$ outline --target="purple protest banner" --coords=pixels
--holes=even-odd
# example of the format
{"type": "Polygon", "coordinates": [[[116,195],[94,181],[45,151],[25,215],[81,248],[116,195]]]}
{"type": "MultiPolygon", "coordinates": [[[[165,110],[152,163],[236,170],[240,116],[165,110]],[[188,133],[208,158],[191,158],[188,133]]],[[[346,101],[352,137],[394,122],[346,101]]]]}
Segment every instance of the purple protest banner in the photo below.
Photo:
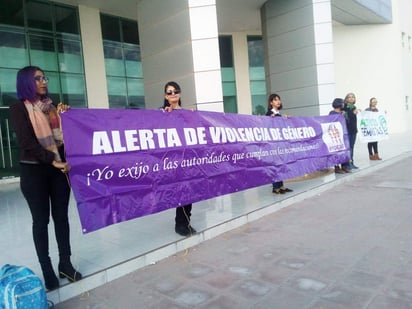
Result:
{"type": "Polygon", "coordinates": [[[254,187],[311,173],[349,160],[349,146],[344,119],[341,115],[290,118],[228,114],[213,112],[178,110],[169,113],[158,110],[72,109],[62,114],[62,123],[67,159],[72,168],[69,174],[74,195],[77,202],[83,233],[91,232],[112,224],[155,213],[171,208],[254,187]]]}

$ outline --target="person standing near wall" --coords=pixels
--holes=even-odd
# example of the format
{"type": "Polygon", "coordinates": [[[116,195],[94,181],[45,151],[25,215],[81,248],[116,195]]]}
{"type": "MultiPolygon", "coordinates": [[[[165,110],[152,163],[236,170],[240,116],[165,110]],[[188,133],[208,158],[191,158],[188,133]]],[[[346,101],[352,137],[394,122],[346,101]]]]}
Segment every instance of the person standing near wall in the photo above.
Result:
{"type": "MultiPolygon", "coordinates": [[[[378,150],[378,142],[376,141],[372,142],[368,142],[367,146],[370,160],[383,160],[379,157],[378,150]]],[[[378,102],[376,98],[374,97],[372,97],[369,102],[369,107],[365,109],[365,111],[378,112],[377,105],[378,102]]]]}
{"type": "MultiPolygon", "coordinates": [[[[337,114],[344,115],[345,112],[343,110],[344,104],[344,100],[341,98],[335,98],[332,103],[333,111],[332,109],[329,113],[329,115],[333,115],[337,114]]],[[[351,172],[348,168],[347,166],[343,165],[334,165],[335,173],[340,174],[349,173],[351,172]]]]}
{"type": "Polygon", "coordinates": [[[343,166],[352,169],[359,169],[354,163],[354,148],[358,131],[357,126],[357,113],[361,111],[356,108],[356,97],[354,93],[348,93],[345,97],[344,102],[344,106],[343,111],[344,109],[345,114],[344,114],[347,126],[349,140],[350,150],[350,162],[345,163],[343,166]]]}
{"type": "MultiPolygon", "coordinates": [[[[189,205],[181,206],[176,208],[175,225],[175,232],[182,236],[190,236],[198,232],[191,226],[190,221],[192,206],[192,204],[187,204],[189,205]]],[[[163,111],[171,112],[176,109],[182,109],[181,104],[181,89],[178,83],[170,81],[165,84],[164,89],[164,100],[163,111]]]]}
{"type": "MultiPolygon", "coordinates": [[[[282,104],[280,96],[277,94],[271,94],[268,98],[268,103],[266,116],[277,117],[281,117],[280,111],[282,108],[282,104]]],[[[284,194],[288,192],[293,192],[293,190],[286,187],[284,185],[283,181],[277,181],[272,183],[272,193],[279,194],[284,194]]],[[[285,117],[289,117],[286,115],[282,116],[285,117]]]]}
{"type": "MultiPolygon", "coordinates": [[[[63,140],[58,111],[49,97],[47,85],[48,79],[39,67],[29,66],[20,70],[17,75],[17,94],[19,101],[10,108],[11,121],[17,136],[20,149],[20,188],[28,204],[32,217],[32,226],[33,240],[40,265],[42,270],[46,288],[52,290],[59,287],[59,281],[55,274],[49,254],[48,226],[50,219],[50,211],[54,222],[55,233],[59,254],[59,261],[58,268],[60,278],[66,278],[72,282],[80,280],[82,276],[72,265],[71,261],[70,232],[68,214],[70,191],[67,174],[70,170],[70,166],[65,160],[63,140]]],[[[59,103],[58,108],[61,112],[67,110],[70,106],[59,103]]]]}

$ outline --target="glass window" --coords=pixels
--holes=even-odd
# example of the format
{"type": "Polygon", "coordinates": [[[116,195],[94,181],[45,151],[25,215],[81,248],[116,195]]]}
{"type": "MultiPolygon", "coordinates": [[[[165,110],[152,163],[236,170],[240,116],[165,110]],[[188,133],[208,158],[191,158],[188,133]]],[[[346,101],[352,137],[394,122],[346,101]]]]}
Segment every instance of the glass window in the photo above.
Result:
{"type": "Polygon", "coordinates": [[[0,77],[1,105],[8,104],[10,96],[16,99],[15,83],[16,79],[16,72],[24,66],[33,65],[41,67],[49,77],[50,81],[48,86],[49,92],[54,102],[64,102],[73,106],[86,106],[86,93],[82,49],[78,23],[78,13],[75,7],[57,4],[48,1],[30,0],[0,0],[0,51],[0,77]],[[9,71],[13,72],[13,78],[7,75],[9,71]]]}
{"type": "Polygon", "coordinates": [[[120,30],[119,23],[119,18],[101,14],[101,22],[102,36],[103,40],[105,40],[117,42],[121,42],[120,30]]]}
{"type": "Polygon", "coordinates": [[[125,103],[127,102],[127,99],[125,94],[127,93],[126,84],[126,80],[125,78],[117,77],[108,77],[107,80],[109,97],[110,107],[113,108],[124,108],[126,107],[125,103]]]}
{"type": "Polygon", "coordinates": [[[226,112],[233,113],[237,113],[237,105],[236,86],[234,64],[233,57],[233,53],[232,36],[219,36],[219,48],[220,54],[221,72],[222,82],[224,110],[226,112]]]}
{"type": "Polygon", "coordinates": [[[121,44],[119,43],[105,43],[104,46],[105,63],[106,73],[107,76],[125,76],[125,66],[123,54],[123,49],[121,44]]]}
{"type": "Polygon", "coordinates": [[[24,25],[23,5],[22,0],[1,0],[0,3],[0,24],[18,26],[23,27],[24,25]]]}
{"type": "Polygon", "coordinates": [[[132,108],[143,109],[145,108],[144,100],[144,96],[141,94],[144,92],[143,83],[143,79],[133,79],[129,78],[127,79],[128,101],[128,108],[132,108]]]}
{"type": "Polygon", "coordinates": [[[267,107],[265,70],[264,65],[264,49],[262,36],[247,36],[248,50],[249,70],[250,84],[252,107],[252,114],[257,115],[263,115],[266,113],[267,107]]]}
{"type": "Polygon", "coordinates": [[[17,69],[14,69],[0,68],[0,106],[10,106],[14,103],[15,103],[17,99],[16,90],[16,85],[17,69]]]}
{"type": "Polygon", "coordinates": [[[53,37],[40,36],[36,35],[29,35],[30,52],[29,52],[32,64],[38,66],[44,70],[53,71],[58,71],[57,58],[57,54],[55,48],[55,41],[53,37]]]}
{"type": "Polygon", "coordinates": [[[126,72],[126,76],[131,77],[142,77],[143,75],[142,68],[140,53],[140,46],[127,45],[124,49],[124,53],[126,72]]]}
{"type": "MultiPolygon", "coordinates": [[[[16,78],[18,70],[28,65],[33,65],[41,67],[50,80],[48,86],[49,94],[54,103],[63,102],[75,107],[86,107],[86,92],[81,41],[79,30],[78,12],[76,7],[57,4],[51,1],[37,0],[0,0],[0,125],[3,133],[10,128],[5,126],[4,118],[8,118],[9,107],[17,101],[16,88],[16,78]]],[[[18,175],[18,148],[15,133],[11,130],[9,135],[8,131],[5,137],[9,140],[11,147],[6,144],[0,145],[0,161],[13,162],[13,165],[8,164],[0,166],[0,178],[5,176],[18,175]],[[6,157],[1,158],[1,153],[6,153],[6,157]]]]}
{"type": "Polygon", "coordinates": [[[110,108],[145,108],[144,99],[143,76],[137,22],[135,21],[101,14],[101,22],[105,61],[106,73],[108,87],[109,103],[110,108]]]}
{"type": "Polygon", "coordinates": [[[52,12],[52,7],[49,3],[41,2],[33,0],[26,0],[27,24],[29,28],[34,28],[40,30],[53,31],[52,12]]]}
{"type": "Polygon", "coordinates": [[[0,67],[7,68],[17,68],[26,66],[29,62],[28,53],[25,38],[25,34],[21,32],[18,33],[14,32],[4,31],[0,31],[0,67]]]}
{"type": "Polygon", "coordinates": [[[62,6],[55,6],[55,21],[56,29],[55,29],[57,33],[65,33],[78,35],[80,34],[78,22],[79,18],[78,17],[77,11],[75,8],[62,6]]]}
{"type": "Polygon", "coordinates": [[[123,19],[121,22],[123,38],[123,42],[132,44],[139,45],[138,25],[137,22],[133,21],[125,20],[123,19]]]}
{"type": "Polygon", "coordinates": [[[233,67],[233,52],[232,37],[230,36],[219,36],[219,47],[220,57],[221,67],[233,67]]]}
{"type": "Polygon", "coordinates": [[[79,41],[65,40],[58,39],[57,42],[58,53],[59,71],[62,72],[66,72],[77,73],[82,74],[84,71],[81,45],[79,41]]]}
{"type": "Polygon", "coordinates": [[[54,103],[63,102],[68,103],[62,99],[61,92],[60,79],[59,81],[60,76],[57,72],[45,71],[45,75],[48,76],[49,80],[48,85],[48,89],[49,95],[52,100],[54,103]]]}
{"type": "Polygon", "coordinates": [[[67,73],[69,74],[60,74],[61,80],[60,79],[61,85],[61,89],[63,98],[63,102],[70,102],[70,106],[82,107],[86,105],[85,98],[86,89],[85,88],[85,80],[83,75],[77,74],[73,74],[67,73]]]}

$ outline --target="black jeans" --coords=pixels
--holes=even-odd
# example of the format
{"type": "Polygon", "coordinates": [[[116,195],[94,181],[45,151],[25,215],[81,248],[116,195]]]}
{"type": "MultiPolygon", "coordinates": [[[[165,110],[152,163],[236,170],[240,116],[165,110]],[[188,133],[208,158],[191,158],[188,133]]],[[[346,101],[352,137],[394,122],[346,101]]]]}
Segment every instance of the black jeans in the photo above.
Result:
{"type": "Polygon", "coordinates": [[[23,194],[29,206],[33,220],[32,227],[33,238],[36,251],[40,264],[46,264],[50,261],[49,254],[48,226],[50,218],[50,210],[54,222],[56,239],[60,258],[71,256],[70,239],[70,233],[68,217],[68,209],[70,194],[70,188],[66,176],[59,169],[55,168],[51,165],[37,164],[25,164],[21,163],[20,186],[23,194]]]}
{"type": "Polygon", "coordinates": [[[277,182],[273,182],[272,185],[273,189],[277,189],[276,190],[281,188],[284,184],[283,181],[279,181],[277,182]]]}
{"type": "Polygon", "coordinates": [[[378,142],[370,142],[367,144],[369,155],[373,155],[378,153],[378,142]]]}
{"type": "Polygon", "coordinates": [[[190,223],[190,218],[191,214],[192,204],[187,204],[189,205],[181,206],[176,208],[176,213],[175,222],[176,226],[188,226],[190,223]]]}
{"type": "Polygon", "coordinates": [[[353,134],[348,134],[350,150],[350,161],[343,164],[343,166],[349,166],[350,164],[354,164],[354,148],[356,140],[357,133],[351,133],[353,134]]]}

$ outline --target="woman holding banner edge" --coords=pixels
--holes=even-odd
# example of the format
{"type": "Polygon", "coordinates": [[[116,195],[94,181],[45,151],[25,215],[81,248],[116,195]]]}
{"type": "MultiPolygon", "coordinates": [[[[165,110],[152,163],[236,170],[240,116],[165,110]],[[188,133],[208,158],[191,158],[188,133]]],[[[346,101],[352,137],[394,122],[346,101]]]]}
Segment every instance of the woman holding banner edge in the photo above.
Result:
{"type": "MultiPolygon", "coordinates": [[[[367,146],[370,160],[383,160],[379,157],[378,150],[378,142],[376,141],[372,142],[368,142],[367,146]]],[[[376,98],[374,97],[370,98],[369,107],[365,109],[365,111],[378,112],[377,104],[378,102],[376,98]]]]}
{"type": "Polygon", "coordinates": [[[354,149],[358,130],[357,127],[357,115],[360,111],[356,106],[356,97],[354,93],[350,92],[345,96],[344,101],[344,107],[343,109],[345,113],[344,114],[346,122],[349,141],[350,151],[350,161],[343,164],[344,167],[350,170],[359,168],[354,164],[354,149]]]}
{"type": "MultiPolygon", "coordinates": [[[[277,117],[281,117],[280,111],[282,108],[282,104],[280,96],[277,94],[271,94],[268,98],[268,104],[266,116],[277,117]]],[[[288,192],[293,192],[293,190],[286,187],[284,185],[283,181],[272,182],[272,193],[277,194],[284,194],[288,192]]],[[[288,117],[287,115],[283,115],[283,117],[288,117]]]]}
{"type": "MultiPolygon", "coordinates": [[[[198,232],[190,225],[190,221],[192,206],[192,204],[176,207],[175,226],[175,232],[182,236],[190,236],[198,232]]],[[[171,112],[176,109],[182,109],[181,104],[181,89],[178,83],[170,81],[165,84],[164,89],[164,98],[163,111],[171,112]]]]}
{"type": "Polygon", "coordinates": [[[70,170],[70,165],[65,161],[64,148],[59,118],[59,113],[67,110],[70,106],[60,103],[56,108],[49,97],[47,88],[48,80],[43,70],[35,66],[27,66],[17,72],[17,94],[19,101],[10,108],[11,121],[17,136],[20,149],[20,188],[28,204],[32,217],[32,231],[35,248],[43,274],[46,288],[52,290],[59,287],[59,281],[54,271],[49,254],[48,226],[50,219],[50,212],[54,223],[55,234],[59,253],[59,261],[58,268],[60,278],[67,278],[70,282],[79,281],[83,277],[73,266],[70,259],[71,254],[70,241],[70,231],[68,217],[68,212],[70,193],[70,186],[66,175],[70,170]]]}

